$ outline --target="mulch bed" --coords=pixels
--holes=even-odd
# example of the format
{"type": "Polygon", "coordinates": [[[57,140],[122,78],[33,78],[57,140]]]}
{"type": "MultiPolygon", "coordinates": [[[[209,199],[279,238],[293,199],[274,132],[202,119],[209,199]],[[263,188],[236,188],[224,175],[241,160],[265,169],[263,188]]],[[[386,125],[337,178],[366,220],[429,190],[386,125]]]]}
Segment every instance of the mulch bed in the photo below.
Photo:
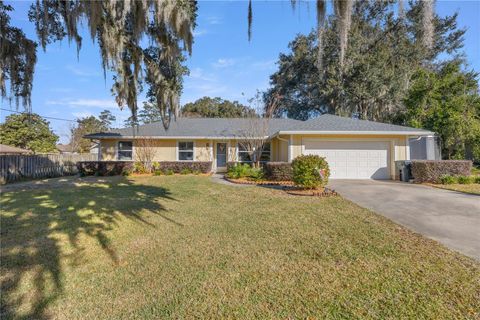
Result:
{"type": "Polygon", "coordinates": [[[259,180],[259,181],[244,179],[246,178],[234,179],[224,177],[224,179],[232,183],[239,184],[254,185],[258,185],[283,186],[283,190],[287,193],[291,195],[300,196],[309,196],[324,197],[337,196],[338,194],[333,190],[329,188],[313,189],[305,189],[298,187],[296,187],[292,181],[279,181],[259,180]]]}
{"type": "Polygon", "coordinates": [[[289,194],[291,195],[300,196],[307,196],[326,197],[337,196],[338,194],[333,190],[329,188],[313,189],[305,189],[297,187],[284,187],[284,191],[289,194]]]}
{"type": "Polygon", "coordinates": [[[225,180],[230,181],[228,182],[239,184],[260,185],[268,185],[289,186],[293,186],[293,182],[291,181],[278,181],[260,180],[258,181],[245,179],[243,178],[237,179],[233,179],[225,177],[225,180]]]}

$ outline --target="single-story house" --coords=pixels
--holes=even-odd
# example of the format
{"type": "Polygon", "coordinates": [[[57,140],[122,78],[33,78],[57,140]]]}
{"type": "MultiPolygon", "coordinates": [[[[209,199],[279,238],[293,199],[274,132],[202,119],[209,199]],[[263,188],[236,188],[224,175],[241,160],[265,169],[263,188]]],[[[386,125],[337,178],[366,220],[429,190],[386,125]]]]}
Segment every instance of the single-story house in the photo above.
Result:
{"type": "MultiPolygon", "coordinates": [[[[255,125],[266,126],[261,130],[257,130],[263,138],[267,138],[269,142],[261,156],[264,161],[290,162],[296,157],[303,154],[314,154],[327,158],[331,171],[331,179],[395,179],[395,161],[411,159],[409,142],[413,139],[435,136],[433,132],[415,128],[349,118],[325,114],[306,121],[287,119],[271,119],[255,125]]],[[[238,142],[251,135],[245,133],[252,125],[252,120],[239,118],[177,118],[166,131],[161,122],[142,125],[135,128],[125,128],[92,134],[85,136],[100,143],[99,161],[136,160],[136,148],[140,145],[145,146],[144,140],[149,140],[149,147],[154,149],[153,161],[212,161],[214,171],[225,171],[227,162],[234,161],[248,161],[248,154],[238,142]]]]}

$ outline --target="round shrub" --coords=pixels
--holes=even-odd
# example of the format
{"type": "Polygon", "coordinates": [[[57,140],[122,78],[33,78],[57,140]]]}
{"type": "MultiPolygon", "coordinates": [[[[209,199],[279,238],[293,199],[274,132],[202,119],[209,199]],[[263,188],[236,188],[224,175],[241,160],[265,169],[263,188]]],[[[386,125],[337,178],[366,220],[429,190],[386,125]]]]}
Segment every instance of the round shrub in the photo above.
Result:
{"type": "Polygon", "coordinates": [[[296,158],[292,161],[293,179],[294,183],[299,186],[309,189],[313,189],[323,187],[327,184],[330,173],[329,167],[327,161],[323,158],[316,155],[303,155],[296,158]]]}
{"type": "Polygon", "coordinates": [[[457,182],[457,178],[455,176],[449,175],[442,175],[440,178],[441,185],[442,184],[453,184],[457,182]]]}
{"type": "Polygon", "coordinates": [[[458,183],[461,184],[471,184],[473,182],[470,176],[458,176],[458,183]]]}

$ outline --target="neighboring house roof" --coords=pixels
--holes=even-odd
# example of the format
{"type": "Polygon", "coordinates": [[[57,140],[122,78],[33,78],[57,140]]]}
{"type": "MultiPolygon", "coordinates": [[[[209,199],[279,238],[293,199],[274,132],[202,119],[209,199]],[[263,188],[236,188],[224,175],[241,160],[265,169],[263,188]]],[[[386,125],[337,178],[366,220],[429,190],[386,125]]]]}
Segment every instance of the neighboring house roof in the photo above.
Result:
{"type": "Polygon", "coordinates": [[[0,144],[0,154],[27,154],[32,152],[29,150],[11,146],[7,145],[0,144]]]}
{"type": "Polygon", "coordinates": [[[268,125],[265,126],[265,131],[257,130],[268,136],[273,136],[278,134],[307,133],[316,133],[320,134],[325,133],[362,134],[395,134],[428,135],[433,134],[432,132],[420,129],[369,121],[359,120],[331,115],[323,115],[314,119],[303,121],[291,119],[279,119],[277,118],[266,120],[246,118],[179,118],[171,123],[168,130],[165,130],[161,122],[157,122],[143,125],[133,128],[114,129],[108,132],[103,132],[87,135],[84,138],[96,139],[145,137],[162,138],[174,138],[178,139],[185,138],[234,138],[245,137],[245,132],[254,125],[263,126],[263,121],[268,121],[268,125]]]}
{"type": "Polygon", "coordinates": [[[73,147],[69,144],[57,144],[56,147],[57,150],[63,153],[70,153],[74,152],[73,149],[73,147]]]}

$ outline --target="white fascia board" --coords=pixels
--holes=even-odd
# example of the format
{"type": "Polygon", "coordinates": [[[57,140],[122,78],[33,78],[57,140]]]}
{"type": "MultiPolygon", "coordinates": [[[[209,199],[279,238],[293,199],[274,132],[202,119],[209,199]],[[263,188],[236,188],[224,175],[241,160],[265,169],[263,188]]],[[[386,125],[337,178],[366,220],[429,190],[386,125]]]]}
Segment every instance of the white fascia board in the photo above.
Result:
{"type": "MultiPolygon", "coordinates": [[[[178,139],[185,140],[200,140],[198,139],[207,140],[241,140],[246,138],[240,137],[222,137],[202,136],[100,136],[93,138],[89,139],[116,139],[114,140],[123,139],[144,139],[167,140],[174,140],[178,139]]],[[[265,139],[269,136],[264,136],[266,137],[252,138],[253,139],[265,139]]]]}
{"type": "Polygon", "coordinates": [[[335,134],[342,135],[417,135],[428,136],[434,133],[427,131],[324,131],[318,130],[316,131],[280,131],[275,135],[306,134],[312,134],[333,135],[337,135],[335,134]]]}

